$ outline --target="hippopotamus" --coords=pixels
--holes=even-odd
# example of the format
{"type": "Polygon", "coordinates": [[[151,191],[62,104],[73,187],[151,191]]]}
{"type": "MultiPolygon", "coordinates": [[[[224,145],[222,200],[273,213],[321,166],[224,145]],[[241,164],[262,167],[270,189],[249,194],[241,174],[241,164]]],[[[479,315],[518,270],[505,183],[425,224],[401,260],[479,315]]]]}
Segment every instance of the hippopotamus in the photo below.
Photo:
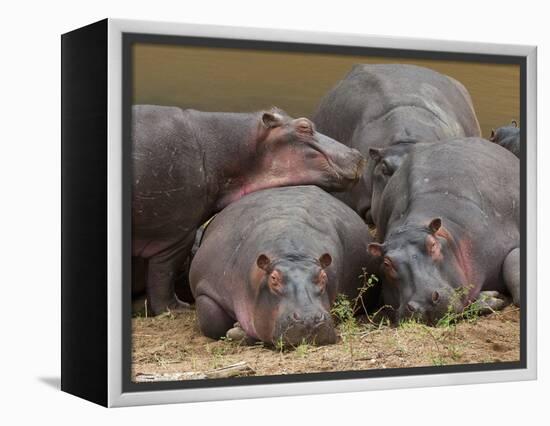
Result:
{"type": "MultiPolygon", "coordinates": [[[[322,99],[313,117],[318,130],[348,146],[358,149],[367,158],[369,154],[369,147],[382,148],[396,144],[404,144],[428,141],[442,141],[458,137],[479,137],[481,132],[470,95],[463,85],[455,79],[424,67],[399,64],[358,64],[322,99]]],[[[372,223],[371,206],[372,180],[372,162],[368,162],[367,169],[359,183],[349,191],[336,195],[352,208],[369,223],[372,223]]]]}
{"type": "Polygon", "coordinates": [[[512,152],[516,157],[520,158],[520,129],[517,124],[517,123],[514,119],[510,125],[501,127],[496,129],[492,129],[491,134],[489,138],[490,141],[496,143],[512,152]]]}
{"type": "Polygon", "coordinates": [[[167,309],[175,309],[187,307],[174,295],[174,281],[182,263],[186,260],[194,241],[196,229],[216,212],[247,194],[262,189],[289,185],[312,184],[333,191],[346,190],[355,183],[363,172],[364,158],[357,150],[351,149],[316,131],[312,122],[305,118],[293,119],[279,109],[249,113],[216,113],[162,106],[137,105],[132,108],[132,162],[133,171],[132,204],[133,256],[148,259],[146,290],[150,312],[157,314],[167,309]]]}
{"type": "MultiPolygon", "coordinates": [[[[200,329],[204,335],[214,339],[224,337],[237,321],[250,341],[258,340],[272,344],[298,345],[303,342],[318,344],[328,344],[336,342],[336,334],[330,312],[337,294],[343,294],[351,299],[356,298],[362,283],[363,267],[366,274],[373,273],[379,269],[379,261],[367,254],[368,243],[373,241],[364,222],[354,211],[331,195],[315,186],[298,186],[262,190],[246,196],[228,206],[215,217],[207,227],[200,246],[191,264],[190,283],[196,302],[196,312],[200,329]]],[[[364,299],[368,310],[379,302],[375,289],[369,289],[364,299]]]]}
{"type": "Polygon", "coordinates": [[[388,181],[377,205],[372,212],[376,222],[379,242],[369,243],[368,251],[382,261],[381,274],[384,278],[382,289],[383,304],[393,307],[393,321],[412,317],[433,324],[450,312],[459,313],[470,303],[479,299],[481,292],[490,292],[491,299],[488,303],[501,306],[508,293],[515,304],[520,305],[520,216],[519,160],[507,150],[495,144],[490,144],[480,138],[458,138],[445,143],[419,144],[412,146],[403,162],[388,181]]]}

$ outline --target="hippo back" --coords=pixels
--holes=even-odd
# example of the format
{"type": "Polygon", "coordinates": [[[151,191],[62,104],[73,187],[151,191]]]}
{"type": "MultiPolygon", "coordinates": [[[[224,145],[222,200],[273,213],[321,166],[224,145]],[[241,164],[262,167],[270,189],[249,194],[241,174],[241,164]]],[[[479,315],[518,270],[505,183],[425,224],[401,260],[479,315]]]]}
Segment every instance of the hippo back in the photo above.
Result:
{"type": "MultiPolygon", "coordinates": [[[[237,294],[243,291],[242,282],[247,280],[247,275],[254,265],[259,254],[265,253],[274,258],[293,256],[297,259],[310,256],[315,259],[324,253],[330,253],[333,259],[329,275],[338,285],[330,290],[334,293],[343,292],[352,296],[356,293],[362,268],[368,266],[370,259],[365,249],[372,240],[367,227],[354,211],[329,194],[315,186],[298,186],[268,189],[249,194],[226,208],[215,217],[207,228],[192,265],[190,275],[191,288],[194,293],[198,284],[205,277],[223,277],[230,282],[221,282],[216,290],[221,300],[228,301],[238,298],[237,294]]],[[[234,306],[224,306],[232,311],[234,306]]],[[[211,281],[218,283],[220,279],[211,281]]]]}
{"type": "MultiPolygon", "coordinates": [[[[368,159],[370,147],[383,147],[404,142],[410,143],[447,140],[458,137],[471,136],[480,137],[480,130],[471,99],[465,87],[454,79],[430,69],[411,65],[391,64],[380,64],[376,65],[356,65],[345,78],[336,85],[322,100],[313,119],[320,131],[359,151],[368,159]]],[[[369,162],[360,183],[349,191],[337,196],[341,199],[369,222],[372,187],[372,162],[369,162]]]]}
{"type": "Polygon", "coordinates": [[[421,140],[432,140],[464,136],[480,136],[480,130],[470,95],[461,83],[450,77],[424,67],[398,64],[356,65],[322,100],[314,116],[314,121],[320,131],[346,144],[351,144],[358,129],[369,127],[373,130],[380,129],[370,136],[368,133],[361,136],[367,139],[361,143],[371,146],[384,146],[396,141],[400,138],[412,138],[417,137],[421,140]],[[426,134],[422,127],[432,128],[431,132],[426,134]]]}
{"type": "Polygon", "coordinates": [[[407,158],[389,181],[382,195],[379,212],[374,212],[377,218],[378,230],[383,239],[389,227],[393,228],[405,218],[413,216],[430,218],[439,216],[447,218],[460,225],[477,239],[494,240],[495,232],[511,228],[512,240],[517,237],[519,222],[519,161],[512,153],[498,145],[490,143],[480,138],[458,138],[443,144],[416,145],[410,152],[407,158]]]}

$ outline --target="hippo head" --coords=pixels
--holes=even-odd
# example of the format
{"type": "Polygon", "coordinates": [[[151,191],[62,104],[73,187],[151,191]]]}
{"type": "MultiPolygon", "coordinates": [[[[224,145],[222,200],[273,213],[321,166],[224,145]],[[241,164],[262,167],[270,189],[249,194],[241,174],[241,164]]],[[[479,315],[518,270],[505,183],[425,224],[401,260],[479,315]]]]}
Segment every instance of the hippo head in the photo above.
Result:
{"type": "Polygon", "coordinates": [[[280,110],[274,110],[262,113],[259,135],[256,144],[256,155],[260,157],[259,166],[253,170],[250,181],[252,186],[256,186],[260,189],[268,187],[296,185],[316,185],[330,191],[345,191],[357,182],[363,173],[365,164],[365,160],[359,151],[350,148],[316,131],[313,123],[306,118],[293,119],[280,110]]]}
{"type": "Polygon", "coordinates": [[[507,126],[500,127],[496,129],[493,128],[490,135],[488,139],[492,142],[499,143],[503,140],[510,137],[515,137],[519,136],[520,130],[517,121],[512,120],[511,124],[507,126]]]}
{"type": "Polygon", "coordinates": [[[317,261],[300,257],[279,259],[273,262],[266,254],[260,254],[255,264],[261,273],[255,311],[253,315],[254,327],[257,335],[262,341],[293,346],[297,346],[303,342],[321,345],[335,343],[336,335],[330,313],[330,302],[327,289],[329,277],[326,271],[332,261],[331,256],[325,252],[317,261]]]}
{"type": "Polygon", "coordinates": [[[441,219],[435,218],[425,227],[403,226],[390,234],[384,244],[372,243],[368,246],[369,253],[375,257],[383,259],[382,270],[384,281],[382,290],[384,303],[393,308],[389,311],[391,319],[396,323],[403,319],[413,318],[429,324],[434,324],[449,312],[461,312],[468,294],[461,293],[458,289],[467,288],[467,279],[461,261],[457,257],[457,250],[453,239],[441,225],[441,219]]]}
{"type": "Polygon", "coordinates": [[[370,207],[365,211],[364,218],[367,224],[374,224],[374,217],[376,217],[382,194],[390,178],[401,165],[414,145],[414,142],[409,143],[403,142],[384,148],[379,148],[373,147],[369,148],[369,155],[371,164],[368,170],[370,181],[372,186],[370,207]]]}

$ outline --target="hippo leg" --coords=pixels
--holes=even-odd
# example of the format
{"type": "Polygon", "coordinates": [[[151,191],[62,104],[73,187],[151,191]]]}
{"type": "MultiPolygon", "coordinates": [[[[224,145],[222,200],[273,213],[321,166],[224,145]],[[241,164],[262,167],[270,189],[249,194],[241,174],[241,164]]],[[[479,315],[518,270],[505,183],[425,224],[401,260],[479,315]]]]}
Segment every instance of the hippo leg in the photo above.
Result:
{"type": "Polygon", "coordinates": [[[208,296],[204,295],[199,295],[196,300],[196,311],[200,330],[205,336],[216,339],[226,336],[226,332],[233,326],[234,321],[217,302],[208,296]]]}
{"type": "Polygon", "coordinates": [[[509,292],[512,297],[513,303],[518,306],[520,305],[520,248],[515,248],[507,255],[503,263],[502,272],[504,282],[509,292]]]}
{"type": "Polygon", "coordinates": [[[486,315],[491,313],[495,311],[501,310],[510,304],[510,298],[497,291],[481,291],[477,300],[479,304],[480,312],[478,312],[482,315],[486,315]]]}
{"type": "Polygon", "coordinates": [[[186,258],[189,253],[190,248],[188,244],[180,245],[178,245],[166,251],[149,258],[147,282],[147,295],[153,315],[157,315],[167,310],[176,311],[189,309],[189,304],[183,302],[178,299],[175,293],[175,282],[179,271],[186,258]]]}

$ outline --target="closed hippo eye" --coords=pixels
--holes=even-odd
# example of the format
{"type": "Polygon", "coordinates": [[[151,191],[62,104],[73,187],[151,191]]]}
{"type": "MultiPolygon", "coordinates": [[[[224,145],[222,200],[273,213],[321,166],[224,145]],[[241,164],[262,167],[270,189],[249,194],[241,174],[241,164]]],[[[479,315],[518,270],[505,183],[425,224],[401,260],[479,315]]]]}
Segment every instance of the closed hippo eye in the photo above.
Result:
{"type": "Polygon", "coordinates": [[[441,260],[442,256],[441,249],[441,245],[437,239],[433,236],[431,236],[431,235],[427,237],[426,246],[428,254],[430,255],[433,260],[441,260]]]}
{"type": "Polygon", "coordinates": [[[327,285],[328,279],[327,275],[324,270],[321,270],[321,271],[316,282],[317,286],[318,286],[321,293],[324,293],[325,290],[327,285]]]}
{"type": "Polygon", "coordinates": [[[399,284],[397,278],[398,278],[398,274],[395,266],[392,260],[388,257],[384,257],[383,264],[384,271],[386,275],[386,276],[392,284],[397,285],[399,284]]]}
{"type": "Polygon", "coordinates": [[[275,270],[269,276],[268,281],[268,285],[271,292],[276,295],[281,295],[284,287],[283,282],[282,276],[280,272],[275,270]]]}
{"type": "Polygon", "coordinates": [[[313,123],[308,120],[304,118],[302,118],[297,120],[296,129],[299,133],[301,133],[309,135],[313,135],[314,133],[313,123]]]}

